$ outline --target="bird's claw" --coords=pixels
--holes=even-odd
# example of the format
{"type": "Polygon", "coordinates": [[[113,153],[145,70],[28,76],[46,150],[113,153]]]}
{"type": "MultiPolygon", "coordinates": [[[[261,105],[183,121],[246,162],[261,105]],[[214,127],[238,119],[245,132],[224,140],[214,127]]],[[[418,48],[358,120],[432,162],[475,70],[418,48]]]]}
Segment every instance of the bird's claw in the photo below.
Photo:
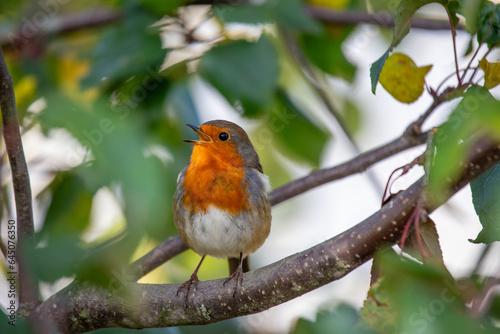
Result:
{"type": "Polygon", "coordinates": [[[178,290],[176,295],[178,296],[181,290],[185,289],[185,303],[187,304],[188,297],[190,289],[193,284],[196,286],[199,281],[198,276],[194,274],[190,277],[191,278],[179,286],[178,290]]]}
{"type": "Polygon", "coordinates": [[[238,282],[241,286],[243,279],[243,273],[241,265],[240,265],[234,273],[233,273],[224,281],[223,286],[224,286],[232,279],[234,279],[234,284],[233,297],[236,297],[238,285],[238,282]]]}

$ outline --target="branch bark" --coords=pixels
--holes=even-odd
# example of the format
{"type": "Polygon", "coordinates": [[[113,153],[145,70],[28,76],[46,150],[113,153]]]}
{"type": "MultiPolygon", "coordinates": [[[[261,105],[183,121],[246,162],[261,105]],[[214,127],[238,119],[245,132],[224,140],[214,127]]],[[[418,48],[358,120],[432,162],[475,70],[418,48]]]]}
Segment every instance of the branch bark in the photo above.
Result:
{"type": "Polygon", "coordinates": [[[38,293],[38,285],[32,279],[24,264],[23,257],[34,245],[34,230],[32,208],[32,197],[28,170],[23,150],[12,78],[9,71],[2,51],[0,47],[0,107],[2,115],[3,127],[3,135],[11,169],[17,219],[16,223],[17,227],[17,237],[16,254],[17,272],[19,279],[19,309],[31,309],[40,303],[38,293]]]}
{"type": "Polygon", "coordinates": [[[457,191],[494,165],[500,161],[500,146],[484,139],[474,146],[467,162],[462,164],[464,171],[458,180],[450,183],[450,192],[442,201],[438,202],[425,192],[423,178],[398,195],[369,218],[343,233],[311,248],[254,271],[245,273],[241,289],[236,297],[232,297],[232,288],[223,287],[223,279],[199,282],[196,288],[189,296],[187,306],[184,302],[184,295],[177,296],[178,284],[131,284],[121,289],[121,293],[79,282],[74,283],[54,295],[41,305],[33,315],[45,319],[51,319],[62,332],[69,333],[79,333],[106,327],[146,328],[185,325],[197,325],[211,323],[239,316],[260,312],[290,300],[344,276],[371,258],[377,250],[398,241],[412,211],[417,204],[430,213],[457,191]]]}

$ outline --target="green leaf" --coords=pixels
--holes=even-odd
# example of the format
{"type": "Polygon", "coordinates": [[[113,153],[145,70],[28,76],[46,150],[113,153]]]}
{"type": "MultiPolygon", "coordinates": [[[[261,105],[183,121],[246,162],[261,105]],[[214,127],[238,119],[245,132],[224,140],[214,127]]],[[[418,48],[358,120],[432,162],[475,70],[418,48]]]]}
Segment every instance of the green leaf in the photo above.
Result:
{"type": "Polygon", "coordinates": [[[465,19],[466,28],[468,32],[472,35],[477,32],[477,26],[481,11],[481,8],[484,3],[489,2],[488,0],[461,0],[462,5],[459,12],[465,19]]]}
{"type": "Polygon", "coordinates": [[[348,305],[344,304],[340,304],[332,311],[323,310],[318,312],[316,316],[316,320],[312,321],[302,318],[298,320],[292,333],[295,334],[311,334],[334,333],[361,333],[365,332],[355,328],[358,319],[358,315],[355,309],[348,305]]]}
{"type": "Polygon", "coordinates": [[[167,165],[160,162],[155,155],[146,155],[148,143],[143,122],[137,121],[137,115],[128,110],[111,108],[105,99],[98,100],[93,107],[86,107],[61,95],[47,96],[47,108],[40,113],[39,120],[44,128],[64,128],[91,151],[89,167],[80,169],[79,174],[86,185],[91,184],[91,188],[101,186],[113,186],[121,197],[123,205],[123,213],[126,219],[128,234],[122,239],[103,249],[90,250],[84,246],[80,246],[89,254],[86,260],[78,264],[78,274],[104,285],[108,279],[112,278],[113,270],[118,270],[126,264],[140,239],[145,234],[166,238],[167,229],[165,223],[171,215],[171,206],[164,203],[170,203],[175,185],[175,176],[167,165]]]}
{"type": "Polygon", "coordinates": [[[440,2],[447,10],[451,19],[453,26],[456,27],[459,21],[459,17],[457,15],[461,10],[462,6],[461,5],[461,1],[459,0],[449,0],[447,1],[442,1],[440,2]]]}
{"type": "Polygon", "coordinates": [[[269,6],[268,1],[257,5],[251,4],[242,4],[235,6],[230,4],[216,5],[212,9],[215,16],[227,23],[235,23],[258,24],[269,23],[273,21],[273,14],[269,6]]]}
{"type": "Polygon", "coordinates": [[[293,179],[288,168],[286,160],[284,160],[276,153],[276,149],[272,148],[269,148],[266,138],[267,129],[265,126],[256,128],[254,132],[249,135],[259,156],[265,174],[269,176],[270,181],[274,188],[281,186],[293,180],[293,179]]]}
{"type": "Polygon", "coordinates": [[[120,84],[135,75],[144,73],[159,68],[163,61],[165,54],[161,47],[161,40],[158,32],[148,27],[158,19],[139,7],[130,6],[126,8],[123,19],[117,25],[109,27],[92,51],[90,58],[93,65],[88,75],[81,82],[83,90],[101,85],[103,81],[112,85],[120,84]]]}
{"type": "Polygon", "coordinates": [[[425,81],[425,77],[432,65],[421,67],[417,67],[411,58],[401,53],[395,53],[387,58],[385,65],[381,71],[379,80],[382,86],[397,100],[404,103],[411,103],[416,101],[422,94],[424,90],[425,81]]]}
{"type": "Polygon", "coordinates": [[[139,0],[142,6],[150,11],[155,14],[159,16],[159,18],[167,14],[174,14],[178,7],[182,6],[187,0],[171,0],[167,1],[147,0],[139,0]]]}
{"type": "Polygon", "coordinates": [[[41,235],[48,234],[49,239],[55,236],[53,234],[76,237],[89,225],[90,212],[92,204],[93,193],[87,190],[84,180],[74,172],[68,172],[58,176],[51,184],[52,194],[52,199],[46,215],[43,227],[40,233],[41,235]]]}
{"type": "Polygon", "coordinates": [[[392,43],[390,48],[376,61],[371,65],[370,69],[370,73],[371,83],[372,93],[375,94],[377,84],[379,80],[380,74],[384,66],[386,60],[392,48],[392,43]]]}
{"type": "Polygon", "coordinates": [[[363,119],[364,115],[357,102],[350,98],[348,98],[344,101],[344,105],[341,111],[341,116],[350,134],[353,134],[359,131],[363,123],[363,119]]]}
{"type": "Polygon", "coordinates": [[[500,4],[494,4],[491,2],[485,2],[481,8],[481,12],[479,18],[477,26],[477,38],[479,43],[485,43],[491,46],[500,43],[500,4]]]}
{"type": "Polygon", "coordinates": [[[74,237],[66,236],[58,236],[57,238],[53,238],[46,246],[37,248],[35,250],[29,251],[31,253],[29,257],[30,264],[30,268],[33,268],[35,274],[38,279],[42,281],[52,283],[61,278],[62,277],[73,277],[77,272],[82,260],[86,254],[86,252],[81,241],[74,237]]]}
{"type": "MultiPolygon", "coordinates": [[[[466,311],[465,302],[455,284],[454,279],[447,273],[437,269],[432,266],[427,266],[402,258],[395,254],[387,253],[382,256],[381,263],[383,270],[383,276],[375,295],[376,299],[380,302],[379,306],[383,308],[391,307],[395,312],[393,317],[389,314],[387,315],[395,320],[394,329],[384,332],[413,333],[493,333],[497,330],[486,330],[482,319],[472,319],[466,311]]],[[[379,328],[372,328],[379,333],[379,328]]]]}
{"type": "Polygon", "coordinates": [[[36,249],[30,257],[31,264],[37,277],[45,282],[52,282],[64,276],[70,277],[76,274],[77,267],[86,253],[80,237],[89,224],[92,202],[96,189],[90,190],[84,179],[79,174],[79,169],[59,174],[49,188],[52,192],[52,198],[41,231],[36,234],[37,241],[41,241],[42,246],[36,249]]]}
{"type": "Polygon", "coordinates": [[[315,124],[308,119],[301,110],[298,109],[285,92],[281,91],[277,95],[277,106],[272,109],[268,119],[269,125],[267,129],[271,131],[271,133],[275,135],[278,142],[291,157],[302,161],[304,160],[316,167],[319,166],[321,155],[325,145],[330,137],[330,134],[324,129],[315,124]]]}
{"type": "Polygon", "coordinates": [[[277,1],[268,1],[272,10],[275,14],[275,18],[279,25],[292,31],[311,33],[321,33],[321,25],[313,19],[308,14],[303,0],[279,0],[277,1]]]}
{"type": "Polygon", "coordinates": [[[394,36],[394,40],[392,44],[393,47],[398,45],[401,40],[407,35],[410,29],[411,23],[416,11],[425,5],[432,3],[437,3],[442,5],[447,8],[451,15],[452,21],[455,26],[458,22],[458,17],[456,16],[456,12],[459,7],[459,2],[455,0],[440,0],[436,1],[428,0],[401,0],[396,12],[395,21],[394,36]]]}
{"type": "Polygon", "coordinates": [[[350,29],[342,29],[342,31],[332,34],[325,33],[320,35],[305,34],[301,36],[299,40],[304,53],[306,54],[313,64],[323,71],[332,75],[340,77],[348,81],[353,81],[356,70],[356,67],[351,64],[345,57],[341,47],[343,42],[352,30],[350,29]]]}
{"type": "Polygon", "coordinates": [[[392,304],[393,304],[386,290],[382,285],[382,280],[380,278],[371,285],[367,296],[359,313],[360,319],[358,326],[366,330],[372,329],[379,333],[391,333],[395,331],[396,325],[396,311],[392,304]]]}
{"type": "Polygon", "coordinates": [[[451,114],[446,122],[438,128],[437,132],[434,136],[432,146],[428,152],[426,171],[428,178],[428,188],[430,192],[438,200],[448,191],[447,185],[455,180],[459,176],[462,169],[460,164],[465,158],[471,143],[470,137],[474,134],[480,131],[485,134],[489,134],[493,139],[500,140],[499,136],[500,132],[500,101],[496,100],[484,87],[472,86],[464,95],[462,100],[451,114]]]}
{"type": "Polygon", "coordinates": [[[276,23],[282,27],[292,31],[312,33],[321,33],[321,26],[307,14],[303,0],[275,0],[262,2],[255,5],[251,4],[240,4],[236,5],[228,4],[218,6],[214,6],[213,10],[215,15],[225,22],[234,22],[251,24],[276,23]]]}
{"type": "MultiPolygon", "coordinates": [[[[27,317],[21,317],[15,312],[16,310],[15,308],[19,305],[18,303],[10,304],[6,304],[11,302],[6,299],[6,303],[4,307],[0,313],[0,333],[19,334],[28,334],[33,333],[32,324],[31,326],[30,321],[25,318],[27,317]],[[15,309],[11,314],[12,307],[15,309]]],[[[2,9],[3,2],[0,6],[0,12],[2,9]]],[[[8,291],[7,289],[3,291],[8,291]]],[[[16,300],[10,299],[11,300],[15,301],[16,300]]],[[[20,4],[16,4],[17,6],[20,4]]]]}
{"type": "Polygon", "coordinates": [[[500,240],[500,164],[497,164],[479,177],[479,178],[470,184],[473,200],[474,207],[483,228],[479,234],[473,242],[476,243],[489,243],[500,240]]]}
{"type": "Polygon", "coordinates": [[[207,52],[202,58],[200,64],[200,73],[203,77],[223,94],[231,103],[241,102],[247,114],[255,114],[259,109],[267,106],[271,103],[273,94],[277,86],[279,70],[278,66],[276,49],[269,37],[263,35],[257,42],[253,43],[241,40],[220,45],[207,52]]]}

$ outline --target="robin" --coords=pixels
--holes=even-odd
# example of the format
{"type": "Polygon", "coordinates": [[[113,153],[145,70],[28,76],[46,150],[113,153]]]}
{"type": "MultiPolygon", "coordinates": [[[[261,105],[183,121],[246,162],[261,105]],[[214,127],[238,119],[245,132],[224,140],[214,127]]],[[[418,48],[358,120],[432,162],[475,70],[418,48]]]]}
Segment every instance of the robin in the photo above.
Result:
{"type": "Polygon", "coordinates": [[[266,195],[270,188],[268,177],[264,173],[257,154],[245,131],[234,123],[222,120],[215,120],[204,123],[200,127],[186,124],[198,134],[198,140],[183,140],[194,145],[189,163],[179,175],[173,205],[174,221],[182,239],[188,247],[201,256],[201,260],[188,281],[180,286],[177,293],[184,289],[186,302],[191,285],[198,282],[197,273],[206,255],[218,258],[229,258],[231,275],[224,281],[224,285],[234,278],[233,296],[236,295],[238,283],[242,278],[247,256],[257,250],[264,242],[270,232],[271,216],[271,207],[266,195]]]}

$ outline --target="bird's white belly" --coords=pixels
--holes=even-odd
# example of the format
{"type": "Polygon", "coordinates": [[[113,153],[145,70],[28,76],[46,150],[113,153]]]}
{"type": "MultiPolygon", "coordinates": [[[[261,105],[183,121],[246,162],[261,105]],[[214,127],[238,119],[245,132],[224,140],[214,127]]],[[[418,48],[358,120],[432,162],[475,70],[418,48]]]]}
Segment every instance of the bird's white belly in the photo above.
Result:
{"type": "Polygon", "coordinates": [[[210,206],[205,213],[199,212],[191,217],[188,227],[185,231],[189,246],[197,253],[201,255],[208,255],[219,258],[225,258],[230,257],[239,258],[241,252],[245,256],[257,249],[252,243],[254,228],[258,228],[253,220],[253,215],[249,213],[243,214],[236,216],[231,215],[226,211],[218,208],[214,206],[210,206]]]}

